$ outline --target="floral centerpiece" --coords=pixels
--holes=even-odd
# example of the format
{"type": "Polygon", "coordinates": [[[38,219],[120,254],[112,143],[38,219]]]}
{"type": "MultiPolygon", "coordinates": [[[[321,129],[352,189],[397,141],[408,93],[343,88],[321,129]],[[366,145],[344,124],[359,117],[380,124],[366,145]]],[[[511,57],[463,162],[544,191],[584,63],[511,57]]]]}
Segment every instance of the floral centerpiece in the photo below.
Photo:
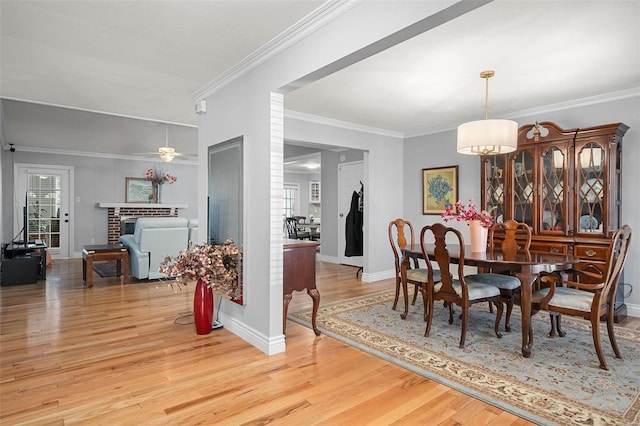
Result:
{"type": "Polygon", "coordinates": [[[163,172],[162,169],[156,168],[148,168],[145,174],[145,180],[150,181],[155,185],[162,185],[166,183],[171,184],[175,183],[177,181],[177,177],[172,175],[167,172],[163,172]]]}
{"type": "Polygon", "coordinates": [[[453,206],[447,206],[441,216],[445,222],[453,220],[460,222],[464,221],[469,223],[471,248],[472,252],[486,252],[488,228],[492,226],[493,222],[493,218],[489,211],[485,210],[480,211],[470,198],[466,207],[459,199],[453,206]],[[454,208],[458,210],[454,215],[454,208]]]}
{"type": "Polygon", "coordinates": [[[474,220],[480,221],[482,227],[487,228],[491,227],[493,223],[493,216],[486,210],[479,211],[476,205],[474,204],[472,199],[468,199],[468,206],[464,206],[459,199],[453,206],[449,204],[441,215],[445,222],[454,220],[460,222],[464,221],[467,222],[474,220]],[[457,209],[457,214],[452,213],[457,209]]]}
{"type": "Polygon", "coordinates": [[[189,281],[199,281],[218,293],[222,293],[235,301],[240,300],[242,296],[241,285],[241,280],[239,276],[239,270],[241,266],[241,253],[231,238],[222,244],[216,245],[207,244],[197,245],[182,251],[174,258],[167,256],[160,265],[159,272],[163,273],[180,287],[186,286],[189,281]]]}
{"type": "Polygon", "coordinates": [[[145,179],[152,182],[153,188],[153,193],[149,196],[150,202],[161,203],[160,196],[161,198],[160,186],[166,183],[171,184],[175,183],[177,181],[177,177],[163,171],[159,168],[148,168],[145,174],[145,179]]]}

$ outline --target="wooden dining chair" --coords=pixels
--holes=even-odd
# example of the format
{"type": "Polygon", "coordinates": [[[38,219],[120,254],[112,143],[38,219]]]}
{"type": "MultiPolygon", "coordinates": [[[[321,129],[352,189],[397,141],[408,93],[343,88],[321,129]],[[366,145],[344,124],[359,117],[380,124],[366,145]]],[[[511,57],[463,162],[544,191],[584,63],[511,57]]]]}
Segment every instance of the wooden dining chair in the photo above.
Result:
{"type": "MultiPolygon", "coordinates": [[[[508,221],[496,223],[488,230],[489,251],[500,250],[506,260],[510,260],[514,259],[517,253],[528,252],[530,247],[532,234],[531,229],[526,223],[520,222],[513,220],[506,220],[508,221]]],[[[511,332],[510,319],[516,296],[521,284],[519,279],[513,275],[510,270],[500,271],[494,270],[488,273],[482,273],[465,276],[467,283],[481,283],[495,286],[500,289],[502,301],[506,303],[507,308],[505,318],[505,331],[511,332]]]]}
{"type": "Polygon", "coordinates": [[[286,217],[285,220],[285,224],[289,240],[290,239],[299,239],[301,240],[310,238],[310,233],[302,229],[299,225],[299,219],[296,217],[286,217]]]}
{"type": "MultiPolygon", "coordinates": [[[[488,302],[496,305],[497,311],[494,327],[495,334],[498,338],[502,337],[499,326],[503,310],[503,305],[500,299],[500,290],[495,286],[482,283],[468,283],[464,276],[464,241],[460,232],[454,228],[448,227],[439,223],[422,228],[420,239],[423,258],[428,259],[426,245],[430,242],[425,239],[434,240],[435,247],[434,252],[436,262],[440,269],[441,283],[428,283],[427,287],[428,305],[426,309],[427,313],[427,323],[425,333],[425,338],[429,335],[433,317],[434,300],[442,300],[449,308],[449,324],[453,323],[454,318],[453,311],[453,304],[461,306],[462,329],[459,347],[464,349],[469,311],[469,307],[473,304],[481,302],[488,302]],[[460,250],[457,271],[458,279],[453,279],[450,269],[451,259],[446,241],[448,236],[457,242],[460,250]],[[431,233],[432,238],[428,238],[431,233]]],[[[432,268],[431,264],[427,263],[428,270],[432,268]]]]}
{"type": "MultiPolygon", "coordinates": [[[[621,272],[628,254],[631,237],[631,229],[627,224],[615,232],[608,250],[607,263],[603,274],[597,274],[587,271],[576,270],[571,272],[575,276],[575,280],[563,280],[559,275],[548,275],[541,278],[542,283],[549,284],[549,287],[535,291],[532,296],[532,315],[541,310],[567,315],[582,317],[590,321],[594,344],[601,368],[608,371],[608,367],[602,352],[599,335],[599,320],[604,316],[606,320],[608,336],[616,358],[622,358],[615,339],[614,328],[614,308],[615,296],[621,272]]],[[[560,327],[560,318],[558,314],[556,327],[562,338],[565,334],[560,327]]],[[[531,325],[528,332],[532,335],[531,325]]]]}
{"type": "MultiPolygon", "coordinates": [[[[402,251],[410,241],[411,246],[416,244],[414,228],[411,222],[400,218],[390,222],[388,228],[389,241],[394,255],[396,284],[396,289],[394,301],[392,309],[396,309],[399,297],[401,282],[401,273],[402,251]],[[407,240],[407,232],[411,240],[407,240]]],[[[412,268],[407,270],[406,276],[408,284],[414,284],[414,294],[412,304],[416,302],[418,293],[422,293],[426,310],[425,285],[428,281],[428,269],[419,267],[418,259],[414,258],[412,268]]],[[[440,281],[440,272],[434,269],[433,274],[433,279],[436,283],[440,281]]]]}

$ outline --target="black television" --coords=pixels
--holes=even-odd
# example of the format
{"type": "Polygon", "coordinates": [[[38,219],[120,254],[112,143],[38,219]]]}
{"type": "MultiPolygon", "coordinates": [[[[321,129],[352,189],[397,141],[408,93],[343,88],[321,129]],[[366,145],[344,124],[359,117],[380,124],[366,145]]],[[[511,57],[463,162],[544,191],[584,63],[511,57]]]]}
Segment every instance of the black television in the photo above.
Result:
{"type": "Polygon", "coordinates": [[[25,193],[25,202],[23,208],[23,226],[21,234],[22,234],[21,241],[14,241],[14,244],[27,244],[28,242],[28,216],[29,218],[28,211],[28,193],[29,192],[25,193]]]}

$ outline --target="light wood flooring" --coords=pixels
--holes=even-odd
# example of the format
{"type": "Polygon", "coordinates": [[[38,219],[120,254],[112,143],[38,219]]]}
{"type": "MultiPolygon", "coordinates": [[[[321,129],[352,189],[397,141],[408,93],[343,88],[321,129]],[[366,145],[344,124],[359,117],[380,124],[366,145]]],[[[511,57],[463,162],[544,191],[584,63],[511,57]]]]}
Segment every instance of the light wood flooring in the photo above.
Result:
{"type": "MultiPolygon", "coordinates": [[[[287,351],[269,357],[224,328],[205,336],[196,336],[191,317],[182,315],[192,311],[192,288],[176,293],[163,282],[139,282],[121,285],[119,279],[94,277],[94,287],[87,290],[82,280],[81,259],[53,261],[45,283],[0,288],[0,425],[29,424],[65,425],[70,424],[216,424],[359,425],[363,424],[496,425],[524,425],[529,423],[517,417],[325,336],[316,337],[311,330],[290,321],[287,325],[287,351]]],[[[365,284],[355,277],[356,268],[318,262],[318,286],[323,303],[392,288],[393,280],[365,284]]],[[[289,311],[311,307],[311,299],[304,293],[295,293],[289,311]]],[[[629,325],[638,328],[639,319],[629,325]]]]}

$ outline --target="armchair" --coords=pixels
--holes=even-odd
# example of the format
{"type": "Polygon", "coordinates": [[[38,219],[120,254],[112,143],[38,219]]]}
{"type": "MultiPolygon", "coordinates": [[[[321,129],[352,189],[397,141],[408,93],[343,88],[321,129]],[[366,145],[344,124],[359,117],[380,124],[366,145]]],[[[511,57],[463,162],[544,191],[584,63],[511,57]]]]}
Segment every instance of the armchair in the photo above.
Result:
{"type": "MultiPolygon", "coordinates": [[[[546,310],[552,313],[581,317],[587,320],[591,323],[592,338],[601,369],[609,370],[600,345],[600,319],[605,317],[609,340],[616,358],[622,359],[614,334],[614,307],[616,291],[621,272],[628,254],[631,237],[631,229],[627,224],[615,232],[608,250],[608,258],[604,273],[600,275],[584,271],[575,270],[576,280],[564,280],[555,275],[548,275],[541,278],[542,282],[551,285],[532,293],[532,315],[541,310],[546,310]]],[[[560,327],[560,317],[556,316],[557,328],[562,338],[565,334],[560,327]]],[[[532,335],[531,325],[528,333],[532,335]]]]}
{"type": "Polygon", "coordinates": [[[139,279],[158,279],[165,276],[157,271],[159,266],[166,256],[176,257],[182,250],[187,249],[189,234],[188,220],[184,218],[172,217],[144,217],[137,219],[134,234],[120,236],[120,242],[128,248],[130,259],[130,274],[139,279]]]}

